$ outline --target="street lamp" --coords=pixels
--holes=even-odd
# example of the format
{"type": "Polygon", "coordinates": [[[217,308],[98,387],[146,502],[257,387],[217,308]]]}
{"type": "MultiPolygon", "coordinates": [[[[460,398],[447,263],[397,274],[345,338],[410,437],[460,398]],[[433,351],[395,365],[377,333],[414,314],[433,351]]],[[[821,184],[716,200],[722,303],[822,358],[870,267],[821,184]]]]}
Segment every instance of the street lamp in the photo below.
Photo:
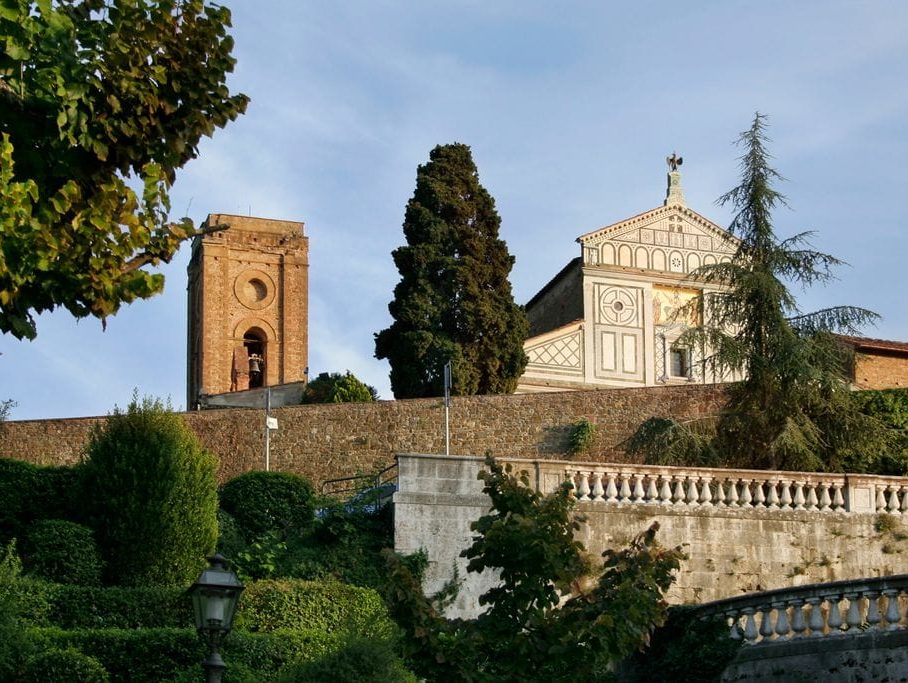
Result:
{"type": "Polygon", "coordinates": [[[219,554],[208,558],[209,567],[201,572],[199,577],[189,590],[193,603],[195,621],[199,635],[205,640],[209,648],[209,653],[203,664],[206,674],[206,683],[220,683],[226,666],[218,651],[218,647],[231,628],[240,594],[245,589],[236,574],[228,569],[226,558],[219,554]]]}

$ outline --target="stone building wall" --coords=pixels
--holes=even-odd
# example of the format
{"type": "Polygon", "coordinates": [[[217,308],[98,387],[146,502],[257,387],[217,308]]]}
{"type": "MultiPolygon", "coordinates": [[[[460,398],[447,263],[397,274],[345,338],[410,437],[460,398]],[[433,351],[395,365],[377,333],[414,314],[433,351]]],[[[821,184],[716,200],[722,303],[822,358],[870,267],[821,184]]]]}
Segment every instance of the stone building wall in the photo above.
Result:
{"type": "MultiPolygon", "coordinates": [[[[487,452],[515,457],[538,458],[563,458],[567,450],[571,424],[585,417],[597,426],[594,444],[583,460],[624,460],[620,445],[644,419],[656,415],[684,418],[714,413],[726,399],[722,386],[689,386],[496,396],[453,397],[451,411],[451,450],[452,454],[483,455],[487,452]]],[[[270,462],[273,469],[300,473],[315,482],[381,469],[392,463],[396,452],[444,453],[443,410],[440,398],[369,403],[295,406],[272,410],[281,428],[271,436],[270,462]]],[[[219,478],[223,481],[248,470],[264,468],[263,415],[261,410],[233,409],[184,413],[184,417],[206,447],[220,458],[219,478]]],[[[45,464],[77,462],[92,425],[104,418],[10,421],[0,427],[0,456],[45,464]]]]}
{"type": "Polygon", "coordinates": [[[870,354],[856,353],[854,375],[855,385],[861,389],[885,389],[908,388],[908,357],[904,354],[870,354]]]}

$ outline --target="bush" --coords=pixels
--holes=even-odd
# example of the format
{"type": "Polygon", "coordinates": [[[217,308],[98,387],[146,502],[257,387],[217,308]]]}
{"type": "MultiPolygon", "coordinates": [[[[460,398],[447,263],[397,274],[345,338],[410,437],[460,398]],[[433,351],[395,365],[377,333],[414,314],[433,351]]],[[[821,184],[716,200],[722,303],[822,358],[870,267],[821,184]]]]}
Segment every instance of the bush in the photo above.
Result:
{"type": "Polygon", "coordinates": [[[23,674],[20,680],[24,683],[69,683],[74,680],[83,683],[107,683],[111,677],[98,660],[84,654],[73,648],[59,649],[54,648],[40,653],[27,661],[23,674]]]}
{"type": "Polygon", "coordinates": [[[106,564],[106,581],[123,585],[189,585],[206,565],[204,557],[214,550],[217,538],[216,460],[202,449],[197,439],[180,417],[164,407],[160,401],[147,398],[140,403],[135,397],[125,412],[115,411],[103,426],[92,432],[85,469],[86,492],[91,504],[89,516],[106,564]]]}
{"type": "Polygon", "coordinates": [[[89,586],[100,584],[102,563],[96,542],[90,529],[76,523],[58,519],[34,521],[28,529],[23,547],[23,563],[27,572],[53,582],[89,586]]]}
{"type": "Polygon", "coordinates": [[[80,497],[80,472],[78,467],[44,467],[21,461],[9,459],[0,459],[0,541],[4,542],[15,537],[22,537],[27,527],[35,520],[55,518],[62,519],[75,519],[80,497]]]}
{"type": "Polygon", "coordinates": [[[310,483],[299,475],[282,472],[253,471],[241,475],[227,482],[222,488],[220,494],[220,507],[230,514],[249,538],[271,531],[301,531],[311,526],[314,516],[314,492],[310,483]]]}
{"type": "Polygon", "coordinates": [[[332,582],[316,582],[293,580],[265,580],[248,585],[242,596],[236,618],[236,627],[254,631],[268,632],[283,629],[331,633],[346,632],[366,636],[388,636],[395,630],[380,596],[375,590],[332,582]]]}
{"type": "Polygon", "coordinates": [[[377,400],[378,394],[374,387],[365,384],[348,371],[343,375],[339,373],[321,373],[314,379],[307,383],[300,401],[304,404],[324,403],[371,402],[377,400]]]}
{"type": "Polygon", "coordinates": [[[576,455],[587,452],[591,447],[593,443],[595,435],[595,427],[587,418],[582,418],[571,425],[569,436],[569,451],[572,455],[576,455]]]}
{"type": "Polygon", "coordinates": [[[369,683],[416,683],[416,676],[406,669],[401,659],[394,651],[392,642],[388,640],[359,638],[351,638],[344,642],[340,648],[321,657],[299,662],[284,669],[275,679],[276,683],[339,683],[346,682],[369,683]]]}

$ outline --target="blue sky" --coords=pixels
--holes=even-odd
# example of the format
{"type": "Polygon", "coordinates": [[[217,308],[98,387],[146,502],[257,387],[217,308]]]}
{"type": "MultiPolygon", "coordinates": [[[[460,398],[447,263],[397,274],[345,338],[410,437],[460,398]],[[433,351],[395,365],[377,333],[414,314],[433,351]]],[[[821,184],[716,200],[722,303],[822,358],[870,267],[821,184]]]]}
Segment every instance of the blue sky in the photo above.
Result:
{"type": "MultiPolygon", "coordinates": [[[[908,227],[903,209],[908,163],[908,2],[805,0],[663,2],[403,1],[384,0],[346,2],[225,0],[232,11],[238,63],[229,85],[253,98],[246,115],[200,145],[200,156],[179,173],[173,192],[173,216],[203,220],[211,211],[304,221],[310,240],[310,372],[350,370],[391,399],[387,364],[373,359],[373,333],[390,324],[387,306],[398,277],[389,253],[402,243],[403,208],[414,190],[416,169],[436,144],[456,141],[471,144],[482,182],[496,199],[504,237],[517,261],[511,276],[517,302],[525,302],[577,252],[576,236],[661,204],[665,191],[665,157],[675,149],[684,157],[683,182],[689,206],[724,226],[731,215],[714,200],[737,183],[737,149],[732,143],[758,110],[770,116],[771,147],[791,208],[775,216],[779,236],[816,229],[815,246],[848,261],[833,284],[798,294],[805,311],[841,303],[865,306],[884,316],[866,335],[908,341],[904,277],[908,255],[908,227]]],[[[165,294],[125,307],[103,330],[96,319],[75,320],[64,312],[41,316],[34,343],[0,336],[0,396],[18,401],[11,419],[96,415],[128,402],[133,390],[171,398],[176,408],[184,404],[187,246],[167,265],[165,294]]]]}

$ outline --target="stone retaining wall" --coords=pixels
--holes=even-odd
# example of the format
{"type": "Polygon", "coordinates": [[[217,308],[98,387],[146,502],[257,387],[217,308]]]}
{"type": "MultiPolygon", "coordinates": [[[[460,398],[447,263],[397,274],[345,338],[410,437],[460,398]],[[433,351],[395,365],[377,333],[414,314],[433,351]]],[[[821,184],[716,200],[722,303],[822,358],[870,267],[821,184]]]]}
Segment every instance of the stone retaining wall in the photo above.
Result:
{"type": "MultiPolygon", "coordinates": [[[[720,385],[686,386],[495,396],[454,397],[451,402],[451,454],[482,455],[488,452],[526,458],[565,458],[571,424],[584,417],[596,425],[596,436],[591,450],[582,456],[585,461],[624,461],[620,445],[642,421],[652,416],[671,416],[680,419],[715,413],[725,400],[725,389],[720,385]]],[[[443,410],[440,398],[369,403],[295,406],[272,410],[281,428],[271,435],[271,469],[300,473],[314,482],[382,469],[393,462],[395,452],[444,453],[443,410]]],[[[264,469],[263,418],[261,410],[233,409],[184,413],[184,418],[208,449],[220,458],[219,478],[223,481],[250,469],[264,469]]],[[[92,427],[104,418],[74,418],[8,422],[0,427],[0,456],[44,464],[70,464],[78,462],[92,427]]]]}

